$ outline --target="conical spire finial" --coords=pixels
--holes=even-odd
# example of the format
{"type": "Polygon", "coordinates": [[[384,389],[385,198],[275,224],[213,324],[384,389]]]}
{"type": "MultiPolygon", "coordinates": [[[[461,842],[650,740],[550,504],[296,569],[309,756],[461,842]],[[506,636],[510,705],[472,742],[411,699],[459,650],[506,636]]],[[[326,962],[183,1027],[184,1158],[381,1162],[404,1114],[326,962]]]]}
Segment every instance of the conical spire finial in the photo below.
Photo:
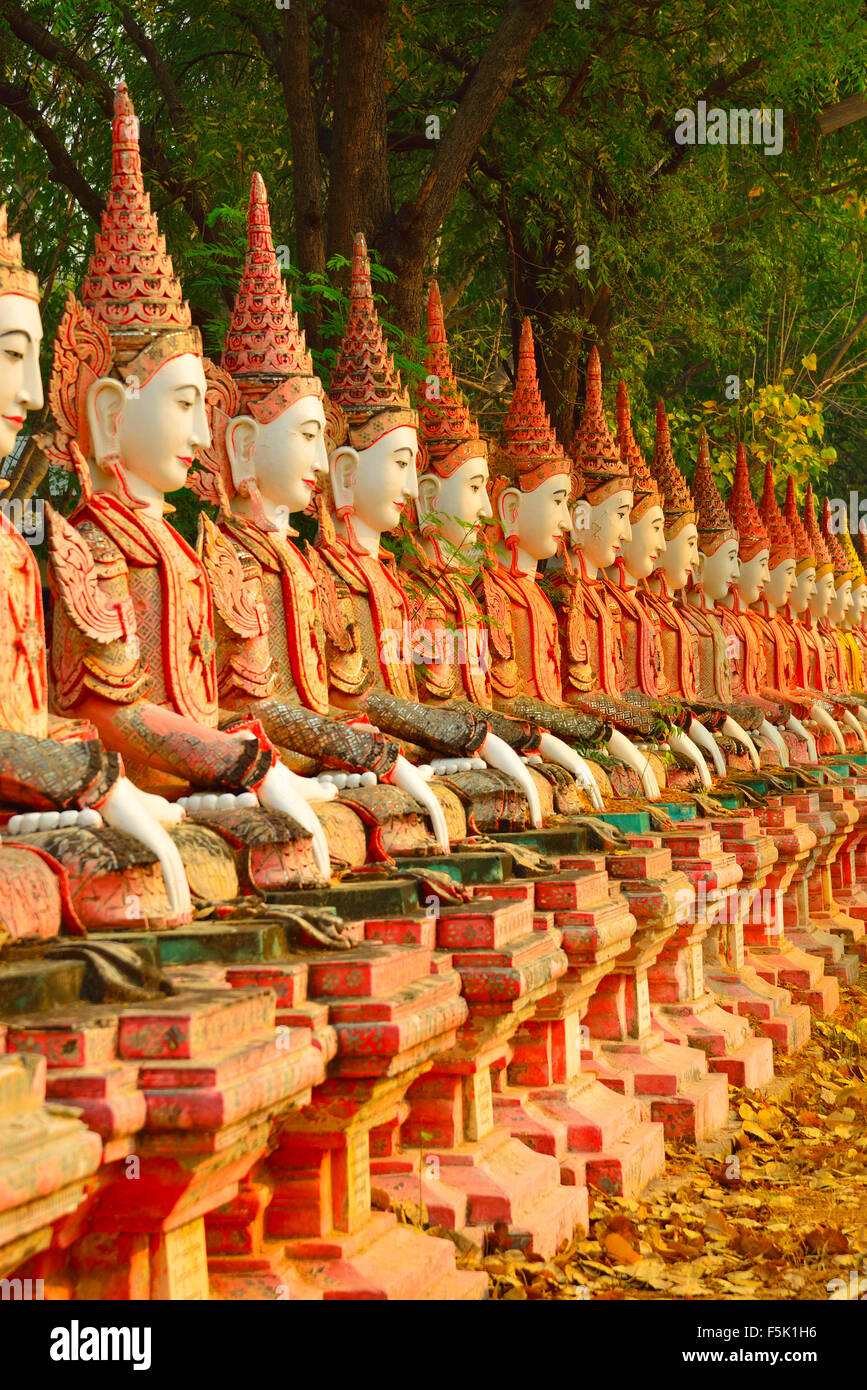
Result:
{"type": "Polygon", "coordinates": [[[621,379],[618,384],[617,399],[617,442],[623,462],[627,465],[631,476],[634,500],[631,515],[632,521],[637,521],[647,512],[656,506],[662,506],[662,497],[632,430],[630,402],[626,382],[621,379]]]}
{"type": "Polygon", "coordinates": [[[712,555],[723,543],[737,538],[737,533],[721,496],[712,471],[707,431],[702,426],[699,437],[697,462],[692,484],[692,493],[697,507],[697,523],[699,535],[699,548],[706,555],[712,555]]]}
{"type": "Polygon", "coordinates": [[[425,360],[426,380],[419,383],[414,395],[420,418],[420,436],[424,447],[419,462],[420,471],[432,469],[442,477],[448,477],[472,457],[487,457],[487,444],[479,438],[478,426],[472,419],[455,379],[446,339],[443,310],[438,285],[434,279],[429,288],[427,312],[427,350],[425,360]]]}
{"type": "Polygon", "coordinates": [[[738,532],[740,557],[742,562],[749,562],[763,550],[770,550],[770,540],[752,496],[745,443],[739,442],[737,448],[736,464],[732,488],[728,504],[729,513],[738,532]]]}
{"type": "Polygon", "coordinates": [[[137,118],[125,82],[116,87],[112,128],[112,165],[111,186],[82,289],[82,300],[96,322],[109,331],[115,364],[124,376],[136,376],[140,386],[164,361],[183,352],[202,353],[199,330],[192,327],[190,312],[158,228],[142,179],[137,118]]]}
{"type": "Polygon", "coordinates": [[[776,501],[772,460],[768,457],[765,467],[763,490],[758,509],[761,518],[765,526],[770,542],[769,568],[773,570],[784,561],[796,558],[795,544],[794,539],[776,501]]]}
{"type": "Polygon", "coordinates": [[[619,445],[613,439],[605,416],[602,392],[601,363],[598,348],[594,345],[591,350],[588,362],[584,411],[571,448],[580,493],[596,505],[617,491],[632,490],[632,481],[628,461],[622,457],[619,445]]]}
{"type": "Polygon", "coordinates": [[[783,514],[794,544],[796,563],[796,574],[800,575],[804,570],[815,566],[816,558],[812,542],[804,527],[797,505],[794,478],[790,475],[787,480],[786,495],[783,514]]]}
{"type": "Polygon", "coordinates": [[[812,552],[815,558],[817,580],[833,570],[833,563],[817,521],[816,507],[811,483],[808,482],[805,495],[803,519],[804,527],[810,542],[812,552]]]}
{"type": "Polygon", "coordinates": [[[258,171],[252,177],[247,224],[247,247],[244,269],[235,298],[221,363],[241,392],[243,404],[261,424],[277,418],[295,401],[307,395],[322,396],[322,385],[313,370],[312,359],[282,279],[273,244],[266,187],[258,171]]]}
{"type": "Polygon", "coordinates": [[[336,406],[342,416],[346,433],[354,447],[362,449],[369,447],[385,434],[401,426],[418,427],[417,412],[410,407],[408,391],[401,384],[400,376],[383,336],[374,301],[365,236],[358,232],[354,241],[348,322],[332,374],[329,393],[331,404],[336,406]]]}
{"type": "Polygon", "coordinates": [[[852,584],[853,590],[867,583],[867,574],[855,548],[854,543],[848,528],[845,524],[840,536],[840,540],[852,578],[852,584]]]}
{"type": "Polygon", "coordinates": [[[830,502],[827,497],[823,502],[821,518],[821,531],[835,572],[835,585],[839,588],[847,579],[852,580],[852,575],[846,554],[838,536],[835,532],[832,523],[830,502]]]}
{"type": "Polygon", "coordinates": [[[673,456],[668,418],[663,401],[659,398],[656,409],[656,426],[654,455],[651,466],[651,472],[662,492],[666,524],[666,537],[671,538],[681,531],[685,525],[696,522],[695,503],[685,478],[673,456]]]}
{"type": "Polygon", "coordinates": [[[570,473],[570,463],[552,428],[541,397],[536,368],[532,328],[529,318],[525,318],[522,327],[515,387],[505,418],[492,472],[495,476],[519,487],[524,491],[532,491],[550,476],[570,473]]]}

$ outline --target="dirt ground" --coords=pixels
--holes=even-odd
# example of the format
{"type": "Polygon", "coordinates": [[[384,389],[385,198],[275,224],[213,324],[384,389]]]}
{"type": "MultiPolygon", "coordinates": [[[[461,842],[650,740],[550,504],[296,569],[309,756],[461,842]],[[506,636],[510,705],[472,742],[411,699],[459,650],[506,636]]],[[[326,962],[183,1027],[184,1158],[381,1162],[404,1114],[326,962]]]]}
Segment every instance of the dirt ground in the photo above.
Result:
{"type": "Polygon", "coordinates": [[[487,1270],[491,1299],[532,1300],[815,1300],[867,1298],[867,971],[855,986],[841,985],[841,1007],[830,1021],[813,1020],[811,1043],[795,1057],[775,1059],[775,1080],[767,1093],[732,1091],[732,1141],[702,1155],[694,1147],[667,1145],[666,1174],[648,1187],[639,1201],[591,1195],[590,1227],[547,1262],[512,1250],[483,1254],[454,1233],[461,1267],[487,1270]]]}

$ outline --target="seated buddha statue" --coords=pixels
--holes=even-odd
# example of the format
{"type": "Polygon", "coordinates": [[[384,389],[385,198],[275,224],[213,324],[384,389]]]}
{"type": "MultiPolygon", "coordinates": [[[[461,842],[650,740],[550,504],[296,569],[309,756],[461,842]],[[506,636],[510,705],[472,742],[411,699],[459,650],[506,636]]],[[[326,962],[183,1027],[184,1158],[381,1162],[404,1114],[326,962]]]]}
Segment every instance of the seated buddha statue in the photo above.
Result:
{"type": "Polygon", "coordinates": [[[418,690],[421,701],[440,706],[458,701],[484,713],[494,729],[516,751],[537,755],[569,772],[597,809],[604,809],[591,769],[574,749],[539,724],[510,718],[503,705],[494,712],[490,667],[491,643],[503,640],[500,631],[490,633],[485,607],[472,588],[480,574],[484,592],[488,562],[481,530],[492,518],[487,488],[489,480],[487,440],[482,440],[458,388],[449,354],[438,284],[431,282],[427,310],[426,374],[416,393],[420,420],[419,481],[413,516],[407,516],[402,537],[405,547],[401,568],[413,615],[418,690]]]}
{"type": "MultiPolygon", "coordinates": [[[[202,450],[188,481],[191,491],[220,508],[216,526],[201,514],[199,550],[207,572],[214,604],[218,687],[221,710],[257,719],[289,767],[298,772],[326,771],[351,785],[376,820],[377,802],[389,801],[389,816],[395,813],[395,798],[356,790],[360,781],[393,784],[412,796],[417,811],[436,801],[416,770],[405,761],[397,744],[331,707],[326,652],[326,624],[335,640],[341,641],[337,598],[329,571],[309,546],[306,557],[293,542],[292,513],[308,511],[326,469],[324,395],[282,281],[274,250],[265,185],[259,173],[253,175],[248,213],[248,243],[244,271],[234,304],[220,368],[208,365],[211,445],[202,450]]],[[[362,694],[371,679],[359,652],[352,669],[350,652],[344,662],[343,693],[362,694]]],[[[329,839],[333,858],[350,843],[364,845],[366,837],[347,833],[343,823],[352,811],[345,805],[329,839]]],[[[320,813],[328,828],[336,813],[320,813]]]]}
{"type": "MultiPolygon", "coordinates": [[[[864,647],[862,639],[864,618],[867,611],[867,574],[855,548],[848,526],[844,524],[840,534],[840,542],[843,547],[852,577],[851,605],[838,632],[843,641],[851,691],[861,692],[865,691],[864,647]]],[[[864,718],[859,711],[859,718],[864,718]]]]}
{"type": "Polygon", "coordinates": [[[196,452],[210,443],[205,406],[206,385],[199,332],[194,328],[142,183],[136,117],[124,83],[115,96],[111,191],[79,302],[71,296],[57,333],[50,396],[56,428],[50,458],[77,474],[82,499],[68,522],[49,511],[50,577],[55,599],[51,660],[53,702],[60,713],[90,720],[109,750],[121,754],[136,785],[176,797],[189,790],[242,795],[237,833],[284,843],[309,836],[320,874],[329,874],[327,842],[307,799],[329,800],[336,790],[290,772],[257,721],[235,720],[233,729],[220,729],[214,631],[206,572],[196,554],[166,520],[165,494],[184,485],[196,452]]]}
{"type": "MultiPolygon", "coordinates": [[[[122,834],[115,843],[120,859],[133,837],[159,858],[173,921],[189,920],[190,896],[179,853],[163,826],[176,824],[184,813],[159,797],[142,792],[125,776],[122,758],[106,749],[89,723],[58,719],[49,714],[45,632],[39,570],[31,547],[0,509],[0,783],[0,798],[8,836],[52,830],[54,858],[66,861],[64,840],[70,842],[70,855],[81,858],[81,836],[72,848],[72,829],[98,828],[102,822],[122,834]]],[[[11,454],[27,414],[43,408],[43,392],[38,362],[42,333],[37,277],[23,266],[19,236],[8,236],[6,208],[0,205],[0,459],[11,454]]]]}

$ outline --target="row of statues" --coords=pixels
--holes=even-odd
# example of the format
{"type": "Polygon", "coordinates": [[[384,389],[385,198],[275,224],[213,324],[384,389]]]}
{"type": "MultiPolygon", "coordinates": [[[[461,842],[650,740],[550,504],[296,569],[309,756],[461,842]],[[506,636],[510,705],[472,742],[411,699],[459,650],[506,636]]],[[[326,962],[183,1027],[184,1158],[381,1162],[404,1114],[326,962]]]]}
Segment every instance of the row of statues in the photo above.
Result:
{"type": "MultiPolygon", "coordinates": [[[[62,861],[64,831],[120,830],[160,860],[170,924],[190,920],[190,880],[202,842],[178,833],[182,819],[270,851],[265,886],[289,886],[435,839],[440,850],[484,828],[603,808],[614,790],[658,800],[663,779],[708,790],[729,767],[781,766],[867,745],[864,681],[867,579],[849,534],[835,535],[828,505],[818,520],[810,487],[800,516],[791,481],[781,510],[770,463],[757,507],[742,444],[728,506],[719,494],[704,433],[691,490],[675,462],[663,403],[657,408],[655,453],[649,467],[634,436],[625,384],[619,384],[615,434],[604,416],[599,354],[591,352],[584,416],[568,453],[552,431],[539,394],[530,321],[524,322],[514,390],[499,438],[484,441],[454,381],[436,283],[429,290],[425,376],[411,398],[381,336],[363,236],[356,237],[348,323],[326,397],[279,275],[261,176],[251,186],[247,256],[219,367],[206,360],[142,183],[133,103],[121,85],[114,106],[112,187],[79,300],[70,295],[58,332],[48,393],[54,425],[49,458],[76,474],[82,499],[68,520],[47,507],[53,616],[47,672],[38,573],[30,548],[1,516],[4,672],[0,697],[3,791],[13,835],[53,829],[62,861]],[[218,509],[215,523],[203,511],[197,552],[171,527],[166,495],[186,486],[218,509]],[[290,517],[316,512],[319,539],[302,554],[290,517]],[[398,537],[400,564],[382,544],[398,537]]],[[[39,287],[4,225],[0,249],[0,453],[11,453],[27,414],[41,409],[39,287]]]]}

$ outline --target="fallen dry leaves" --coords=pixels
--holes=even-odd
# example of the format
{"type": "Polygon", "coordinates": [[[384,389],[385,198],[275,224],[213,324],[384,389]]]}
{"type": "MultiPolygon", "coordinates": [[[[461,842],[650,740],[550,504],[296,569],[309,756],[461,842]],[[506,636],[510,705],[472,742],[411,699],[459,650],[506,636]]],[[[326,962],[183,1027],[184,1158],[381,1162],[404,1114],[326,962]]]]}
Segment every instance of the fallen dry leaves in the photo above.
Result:
{"type": "Polygon", "coordinates": [[[778,1085],[763,1094],[732,1091],[732,1119],[740,1122],[733,1153],[707,1158],[688,1146],[667,1146],[666,1172],[635,1201],[591,1193],[590,1232],[580,1233],[552,1259],[543,1260],[512,1249],[485,1253],[463,1236],[437,1229],[437,1235],[452,1234],[461,1267],[487,1270],[494,1300],[643,1299],[822,1300],[851,1297],[851,1285],[867,1294],[867,1029],[867,975],[862,973],[860,986],[841,986],[842,1006],[832,1020],[814,1020],[810,1044],[796,1057],[775,1059],[778,1085]]]}

